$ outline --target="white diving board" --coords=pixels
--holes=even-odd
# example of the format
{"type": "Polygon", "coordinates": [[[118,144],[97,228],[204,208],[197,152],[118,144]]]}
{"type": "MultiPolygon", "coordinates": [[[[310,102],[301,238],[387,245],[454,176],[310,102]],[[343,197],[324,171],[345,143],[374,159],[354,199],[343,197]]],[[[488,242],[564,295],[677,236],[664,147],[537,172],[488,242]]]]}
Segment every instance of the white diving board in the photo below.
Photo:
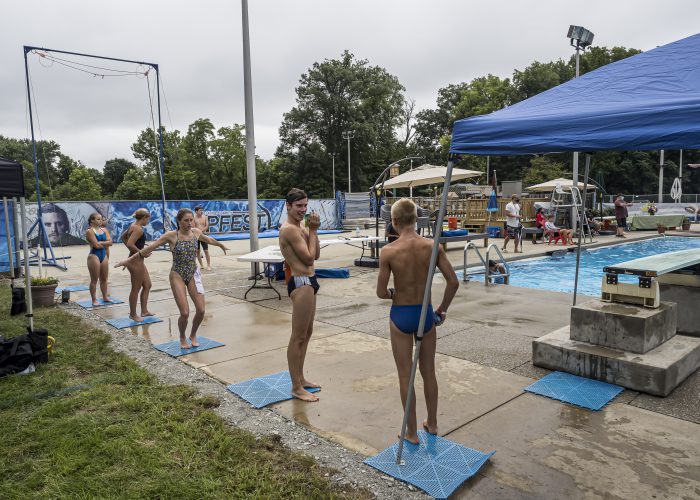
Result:
{"type": "Polygon", "coordinates": [[[700,271],[700,249],[681,250],[632,260],[603,268],[605,275],[603,279],[601,289],[601,299],[610,302],[617,302],[642,305],[646,307],[656,308],[660,305],[659,282],[698,287],[700,283],[699,277],[700,271]],[[635,275],[639,277],[639,284],[619,283],[618,274],[635,275]]]}
{"type": "Polygon", "coordinates": [[[666,253],[632,260],[614,265],[604,267],[604,272],[612,274],[625,274],[652,277],[656,277],[693,266],[700,264],[700,248],[666,253]]]}

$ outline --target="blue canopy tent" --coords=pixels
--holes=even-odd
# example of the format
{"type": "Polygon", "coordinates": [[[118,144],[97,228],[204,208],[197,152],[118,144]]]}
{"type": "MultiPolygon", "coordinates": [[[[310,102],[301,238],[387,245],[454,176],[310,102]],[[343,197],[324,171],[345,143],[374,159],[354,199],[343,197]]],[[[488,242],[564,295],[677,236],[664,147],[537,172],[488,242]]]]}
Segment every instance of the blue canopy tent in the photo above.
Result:
{"type": "MultiPolygon", "coordinates": [[[[429,274],[427,280],[418,331],[422,331],[438,252],[439,240],[447,202],[447,191],[455,158],[461,154],[488,155],[520,155],[559,152],[586,152],[585,191],[592,152],[608,150],[700,149],[700,33],[605,66],[533,97],[493,113],[461,120],[454,123],[445,185],[437,222],[435,240],[429,274]]],[[[412,388],[420,346],[418,338],[408,389],[412,388]]],[[[399,452],[400,460],[408,408],[404,416],[399,452]]],[[[578,256],[574,296],[575,300],[578,277],[578,256]]]]}

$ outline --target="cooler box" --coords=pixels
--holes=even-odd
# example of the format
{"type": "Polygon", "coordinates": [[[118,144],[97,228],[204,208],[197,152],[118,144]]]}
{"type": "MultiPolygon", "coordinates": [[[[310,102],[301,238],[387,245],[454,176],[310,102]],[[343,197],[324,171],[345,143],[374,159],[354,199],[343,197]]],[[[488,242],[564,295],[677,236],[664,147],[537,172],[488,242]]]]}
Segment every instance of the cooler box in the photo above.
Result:
{"type": "Polygon", "coordinates": [[[502,228],[498,226],[487,226],[486,228],[486,232],[487,232],[490,238],[498,238],[502,237],[502,228]]]}

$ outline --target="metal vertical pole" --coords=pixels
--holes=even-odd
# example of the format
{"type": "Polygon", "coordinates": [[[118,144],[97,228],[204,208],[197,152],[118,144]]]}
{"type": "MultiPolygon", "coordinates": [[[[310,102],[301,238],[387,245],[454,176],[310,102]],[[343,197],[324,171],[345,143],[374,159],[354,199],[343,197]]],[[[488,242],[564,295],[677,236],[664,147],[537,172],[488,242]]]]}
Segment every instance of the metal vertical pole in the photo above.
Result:
{"type": "MultiPolygon", "coordinates": [[[[576,261],[575,277],[575,281],[573,299],[573,305],[576,305],[578,282],[580,265],[581,245],[583,237],[583,231],[586,203],[585,193],[582,198],[582,208],[580,216],[581,232],[578,237],[576,261]]],[[[586,157],[584,179],[584,193],[586,192],[587,188],[591,157],[591,153],[586,153],[586,157]]]]}
{"type": "MultiPolygon", "coordinates": [[[[30,126],[32,143],[33,164],[34,166],[36,187],[37,201],[38,206],[37,210],[38,230],[38,241],[43,243],[45,236],[46,238],[42,216],[41,197],[39,175],[38,163],[37,159],[35,135],[33,123],[33,117],[32,102],[30,88],[30,83],[28,69],[28,61],[27,54],[31,49],[25,46],[24,49],[25,74],[27,95],[30,126]]],[[[37,255],[40,260],[42,255],[37,255]]]]}
{"type": "Polygon", "coordinates": [[[159,147],[159,173],[161,188],[163,219],[163,228],[164,232],[169,230],[170,226],[167,219],[166,202],[164,183],[164,158],[163,135],[163,131],[161,119],[160,85],[159,70],[157,63],[152,65],[156,72],[157,94],[158,127],[159,147]]]}
{"type": "Polygon", "coordinates": [[[663,180],[664,172],[664,150],[660,150],[659,178],[658,199],[659,204],[663,203],[663,184],[664,178],[663,180]]]}
{"type": "Polygon", "coordinates": [[[490,176],[490,156],[487,156],[486,173],[486,182],[487,186],[489,184],[490,176]]]}
{"type": "Polygon", "coordinates": [[[11,281],[14,284],[15,275],[14,270],[12,237],[10,231],[8,208],[7,197],[3,197],[4,220],[6,233],[9,264],[11,281]]]}
{"type": "MultiPolygon", "coordinates": [[[[413,190],[411,185],[409,188],[410,192],[409,193],[410,198],[413,198],[413,190]]],[[[413,161],[411,158],[410,162],[410,166],[409,171],[412,171],[412,165],[413,161]]]]}
{"type": "Polygon", "coordinates": [[[34,322],[33,321],[33,307],[31,291],[31,281],[29,263],[29,254],[27,230],[25,198],[21,196],[20,200],[22,241],[23,241],[24,264],[25,278],[25,295],[27,306],[27,313],[26,315],[29,319],[29,328],[33,331],[34,322]]]}
{"type": "Polygon", "coordinates": [[[16,271],[15,276],[19,277],[22,275],[21,262],[21,258],[19,254],[19,246],[20,238],[19,227],[20,225],[18,221],[20,220],[18,209],[18,204],[17,199],[13,199],[12,207],[13,213],[14,244],[13,252],[14,252],[16,267],[16,271]]]}
{"type": "MultiPolygon", "coordinates": [[[[579,153],[574,151],[573,156],[573,172],[572,179],[573,183],[572,185],[577,188],[578,186],[579,159],[579,153]]],[[[578,42],[577,41],[576,50],[576,55],[575,59],[576,63],[575,70],[575,78],[579,78],[579,67],[580,51],[578,42]]],[[[575,213],[572,219],[572,229],[575,234],[577,227],[577,218],[575,213]]],[[[573,207],[574,212],[577,210],[576,206],[573,207]]]]}
{"type": "Polygon", "coordinates": [[[443,222],[445,214],[453,167],[453,162],[451,158],[448,163],[439,211],[435,229],[433,247],[424,291],[422,304],[417,333],[415,350],[409,382],[397,455],[396,463],[400,465],[409,413],[410,412],[412,396],[414,389],[414,382],[419,358],[420,350],[427,313],[428,305],[430,299],[432,283],[438,256],[443,222]]]}
{"type": "Polygon", "coordinates": [[[677,199],[677,203],[680,203],[682,199],[682,176],[683,156],[683,151],[681,148],[680,152],[679,165],[679,181],[680,195],[678,201],[677,199]]]}
{"type": "Polygon", "coordinates": [[[333,185],[332,193],[332,197],[335,198],[335,190],[336,192],[335,186],[336,188],[335,181],[335,168],[334,164],[335,160],[335,153],[333,153],[332,158],[332,187],[333,185]]]}
{"type": "MultiPolygon", "coordinates": [[[[242,14],[243,53],[244,75],[245,120],[246,140],[247,185],[248,197],[248,207],[250,242],[250,252],[258,250],[258,226],[257,203],[256,165],[255,150],[254,124],[250,46],[248,4],[248,0],[241,0],[242,14]]],[[[251,263],[251,272],[256,276],[258,269],[258,263],[251,263]]]]}
{"type": "Polygon", "coordinates": [[[348,193],[351,193],[351,155],[350,146],[352,135],[349,130],[346,136],[348,144],[347,148],[348,164],[348,193]]]}

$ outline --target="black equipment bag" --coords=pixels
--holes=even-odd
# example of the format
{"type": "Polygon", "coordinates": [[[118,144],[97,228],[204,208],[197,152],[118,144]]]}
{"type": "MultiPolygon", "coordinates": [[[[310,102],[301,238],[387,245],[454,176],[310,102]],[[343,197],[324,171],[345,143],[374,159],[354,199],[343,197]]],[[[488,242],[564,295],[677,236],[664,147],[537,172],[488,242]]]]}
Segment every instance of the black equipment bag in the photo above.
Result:
{"type": "Polygon", "coordinates": [[[20,372],[26,369],[33,361],[33,355],[32,346],[26,334],[7,340],[0,335],[0,377],[6,375],[20,372]]]}
{"type": "Polygon", "coordinates": [[[27,329],[28,333],[26,335],[31,345],[33,354],[33,363],[48,363],[48,333],[46,329],[35,329],[33,332],[28,326],[27,329]]]}
{"type": "Polygon", "coordinates": [[[26,311],[26,306],[25,289],[20,287],[12,287],[12,298],[10,315],[15,316],[15,315],[24,314],[26,311]]]}

